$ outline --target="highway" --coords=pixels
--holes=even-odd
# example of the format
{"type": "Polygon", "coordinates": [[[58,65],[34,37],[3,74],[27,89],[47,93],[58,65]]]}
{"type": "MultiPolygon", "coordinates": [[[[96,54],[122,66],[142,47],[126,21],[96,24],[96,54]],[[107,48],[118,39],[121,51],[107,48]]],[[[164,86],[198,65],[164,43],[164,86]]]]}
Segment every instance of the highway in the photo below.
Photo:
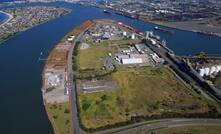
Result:
{"type": "Polygon", "coordinates": [[[114,133],[117,134],[134,134],[140,132],[142,130],[148,131],[150,132],[158,129],[167,128],[171,128],[185,126],[216,126],[220,126],[221,128],[221,119],[182,119],[176,118],[178,119],[170,119],[158,120],[157,122],[153,123],[149,123],[145,125],[143,125],[133,128],[128,129],[118,132],[114,133]]]}

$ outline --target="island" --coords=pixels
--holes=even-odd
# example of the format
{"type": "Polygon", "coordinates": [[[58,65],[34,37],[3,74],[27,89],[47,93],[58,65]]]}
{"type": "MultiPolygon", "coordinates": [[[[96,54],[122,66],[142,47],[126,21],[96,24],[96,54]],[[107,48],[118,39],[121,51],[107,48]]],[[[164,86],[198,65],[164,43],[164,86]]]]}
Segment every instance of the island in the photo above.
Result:
{"type": "Polygon", "coordinates": [[[0,25],[0,43],[1,43],[18,33],[26,30],[43,23],[56,18],[64,15],[70,12],[70,10],[65,8],[59,7],[54,7],[38,6],[35,6],[31,7],[24,7],[8,8],[2,9],[1,12],[7,15],[7,19],[1,24],[0,25]]]}
{"type": "MultiPolygon", "coordinates": [[[[97,20],[89,20],[74,29],[66,35],[58,42],[50,53],[45,63],[44,70],[42,74],[43,81],[42,92],[45,106],[50,120],[53,126],[55,133],[111,133],[118,132],[127,133],[136,127],[145,127],[152,131],[154,128],[159,129],[163,126],[170,125],[176,127],[175,123],[183,127],[187,123],[193,125],[216,125],[220,126],[220,120],[211,119],[206,121],[207,118],[221,118],[221,107],[220,102],[221,98],[221,94],[207,83],[189,67],[185,59],[178,56],[166,46],[165,42],[161,41],[159,36],[154,35],[151,31],[141,32],[134,28],[116,20],[102,19],[97,20]]],[[[140,133],[137,128],[133,133],[140,133]]]]}

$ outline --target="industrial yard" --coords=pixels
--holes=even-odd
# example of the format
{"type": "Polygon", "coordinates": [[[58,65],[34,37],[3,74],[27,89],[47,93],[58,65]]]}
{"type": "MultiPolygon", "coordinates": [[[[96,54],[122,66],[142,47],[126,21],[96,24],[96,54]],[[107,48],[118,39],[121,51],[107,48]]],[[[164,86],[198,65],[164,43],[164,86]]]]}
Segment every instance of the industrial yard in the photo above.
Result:
{"type": "Polygon", "coordinates": [[[69,70],[71,66],[69,64],[70,58],[69,56],[71,52],[70,51],[73,47],[73,40],[75,36],[70,34],[70,36],[68,33],[67,37],[64,37],[53,49],[49,54],[49,56],[47,57],[42,75],[42,93],[45,107],[48,114],[48,116],[53,126],[54,130],[54,132],[60,134],[65,133],[71,133],[72,129],[71,128],[71,120],[70,109],[69,94],[70,93],[72,84],[69,77],[70,72],[69,70]]]}
{"type": "Polygon", "coordinates": [[[68,52],[71,47],[71,43],[58,43],[60,44],[56,45],[54,49],[50,53],[45,64],[45,66],[43,74],[44,85],[42,90],[44,95],[46,105],[47,104],[51,104],[68,102],[69,99],[68,94],[69,91],[67,86],[66,86],[68,81],[67,76],[67,60],[68,52]]]}
{"type": "MultiPolygon", "coordinates": [[[[96,129],[108,126],[115,126],[121,123],[135,122],[141,119],[147,119],[171,116],[176,117],[200,115],[205,116],[212,112],[219,113],[221,112],[221,108],[215,101],[209,100],[189,87],[166,65],[164,60],[144,43],[142,42],[143,34],[120,22],[108,20],[94,20],[90,27],[85,30],[79,37],[79,41],[74,56],[76,60],[74,71],[79,102],[80,116],[81,123],[85,129],[96,129]]],[[[150,39],[150,43],[156,45],[157,39],[150,39]]],[[[148,38],[151,33],[146,32],[148,38]]]]}
{"type": "Polygon", "coordinates": [[[187,60],[191,67],[195,70],[196,70],[199,75],[206,80],[206,82],[213,86],[221,91],[221,60],[220,56],[208,56],[204,53],[202,52],[196,56],[189,58],[187,58],[187,60]]]}

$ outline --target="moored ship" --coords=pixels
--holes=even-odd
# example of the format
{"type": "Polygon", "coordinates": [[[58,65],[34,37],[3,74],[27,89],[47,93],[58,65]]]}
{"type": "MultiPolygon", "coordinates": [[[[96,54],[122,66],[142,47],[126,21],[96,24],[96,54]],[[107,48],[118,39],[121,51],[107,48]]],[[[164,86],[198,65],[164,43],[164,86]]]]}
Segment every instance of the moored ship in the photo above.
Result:
{"type": "Polygon", "coordinates": [[[197,31],[197,33],[202,35],[209,36],[213,36],[214,34],[215,33],[204,31],[197,31]]]}
{"type": "Polygon", "coordinates": [[[154,30],[158,31],[172,35],[173,33],[174,32],[166,29],[160,28],[156,26],[155,28],[154,26],[154,30]]]}
{"type": "Polygon", "coordinates": [[[111,15],[111,12],[105,9],[102,11],[106,14],[111,15]]]}

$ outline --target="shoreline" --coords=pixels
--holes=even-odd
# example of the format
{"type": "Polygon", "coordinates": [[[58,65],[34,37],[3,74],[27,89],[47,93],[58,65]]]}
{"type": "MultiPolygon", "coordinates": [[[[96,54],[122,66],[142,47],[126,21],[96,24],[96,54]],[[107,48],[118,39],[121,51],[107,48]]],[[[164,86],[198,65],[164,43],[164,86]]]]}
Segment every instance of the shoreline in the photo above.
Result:
{"type": "MultiPolygon", "coordinates": [[[[221,37],[221,27],[216,27],[205,25],[195,24],[197,23],[191,22],[155,22],[149,21],[149,23],[150,23],[161,26],[174,29],[185,31],[196,33],[203,32],[205,32],[203,31],[211,33],[211,36],[216,36],[221,37]]],[[[144,22],[146,22],[145,20],[144,22]]]]}
{"type": "MultiPolygon", "coordinates": [[[[196,33],[202,34],[200,33],[203,32],[208,32],[208,35],[211,36],[216,36],[221,37],[221,27],[203,24],[197,24],[197,22],[193,20],[192,21],[188,21],[172,22],[155,21],[141,19],[137,18],[133,18],[130,16],[126,16],[122,14],[118,14],[116,9],[110,9],[111,13],[114,14],[128,18],[135,20],[141,21],[143,22],[152,24],[169,28],[185,31],[196,33]]],[[[99,9],[104,9],[106,8],[102,7],[94,5],[94,7],[92,4],[92,7],[101,8],[99,9]]],[[[200,23],[199,21],[198,23],[200,23]]]]}
{"type": "MultiPolygon", "coordinates": [[[[21,33],[33,28],[38,26],[42,24],[44,24],[55,19],[57,19],[68,14],[72,12],[72,10],[68,8],[64,8],[67,10],[67,13],[66,13],[61,16],[56,17],[43,22],[38,23],[38,24],[33,26],[29,28],[26,28],[20,31],[16,32],[13,33],[6,38],[2,40],[0,40],[0,45],[12,38],[20,34],[21,34],[21,33]]],[[[1,24],[0,23],[0,27],[3,25],[7,24],[12,18],[13,20],[13,16],[11,14],[4,12],[6,14],[11,16],[9,17],[11,18],[9,18],[4,22],[1,24]]],[[[1,12],[2,12],[4,11],[0,11],[1,12]]]]}

